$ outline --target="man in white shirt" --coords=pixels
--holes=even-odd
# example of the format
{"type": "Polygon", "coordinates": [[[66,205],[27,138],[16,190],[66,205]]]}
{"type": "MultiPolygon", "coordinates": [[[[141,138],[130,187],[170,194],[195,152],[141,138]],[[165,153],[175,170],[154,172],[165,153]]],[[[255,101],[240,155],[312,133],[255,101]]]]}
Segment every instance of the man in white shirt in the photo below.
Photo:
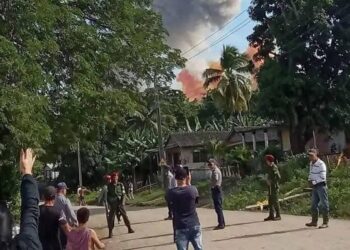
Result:
{"type": "MultiPolygon", "coordinates": [[[[168,182],[167,185],[167,189],[170,190],[176,187],[177,187],[177,183],[173,172],[171,168],[168,165],[166,170],[167,172],[167,178],[168,182]]],[[[170,202],[167,197],[166,195],[165,198],[167,203],[168,209],[168,217],[164,219],[167,220],[172,220],[173,218],[172,206],[171,206],[170,202]]]]}
{"type": "Polygon", "coordinates": [[[328,198],[326,178],[327,172],[326,164],[322,160],[318,158],[318,153],[316,149],[309,149],[308,154],[310,161],[310,170],[308,179],[309,183],[312,188],[312,206],[311,204],[312,221],[305,226],[312,227],[317,227],[318,218],[319,214],[319,204],[323,217],[323,224],[318,228],[327,228],[329,220],[329,203],[328,198]]]}

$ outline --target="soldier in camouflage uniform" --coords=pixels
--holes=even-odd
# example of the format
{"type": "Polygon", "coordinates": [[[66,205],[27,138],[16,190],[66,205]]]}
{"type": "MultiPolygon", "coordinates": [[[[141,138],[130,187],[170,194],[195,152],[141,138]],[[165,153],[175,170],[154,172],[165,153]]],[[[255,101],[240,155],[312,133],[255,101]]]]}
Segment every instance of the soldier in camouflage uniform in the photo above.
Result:
{"type": "Polygon", "coordinates": [[[269,216],[263,220],[266,220],[264,221],[277,220],[281,220],[280,212],[280,208],[278,196],[279,188],[279,181],[281,178],[277,165],[275,163],[275,157],[272,155],[267,155],[265,156],[265,160],[267,167],[267,171],[268,175],[267,182],[269,190],[268,195],[269,216]],[[274,212],[276,212],[276,217],[274,213],[274,212]]]}
{"type": "Polygon", "coordinates": [[[107,189],[107,198],[108,204],[110,209],[108,218],[109,236],[110,239],[113,235],[113,231],[115,218],[118,213],[120,213],[123,218],[124,222],[128,229],[128,233],[134,233],[134,231],[131,227],[130,222],[125,210],[123,202],[125,195],[125,189],[124,185],[120,182],[118,182],[119,173],[112,173],[111,178],[111,182],[108,184],[107,189]]]}

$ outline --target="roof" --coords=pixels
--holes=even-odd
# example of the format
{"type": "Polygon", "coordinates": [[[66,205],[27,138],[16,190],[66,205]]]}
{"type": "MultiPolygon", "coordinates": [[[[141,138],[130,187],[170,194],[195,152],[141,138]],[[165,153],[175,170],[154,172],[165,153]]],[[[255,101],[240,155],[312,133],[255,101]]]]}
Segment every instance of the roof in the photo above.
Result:
{"type": "MultiPolygon", "coordinates": [[[[166,143],[165,148],[168,149],[179,147],[183,148],[186,147],[193,147],[202,146],[212,140],[225,141],[228,137],[230,133],[229,131],[201,131],[199,132],[186,132],[174,133],[170,135],[166,143]]],[[[238,143],[241,142],[241,137],[238,135],[234,135],[229,141],[230,144],[238,143]]]]}
{"type": "Polygon", "coordinates": [[[237,134],[242,135],[244,135],[246,143],[247,142],[252,142],[252,135],[254,132],[256,142],[264,141],[264,131],[266,131],[268,135],[269,141],[274,141],[279,139],[279,131],[282,126],[283,125],[276,124],[275,125],[265,126],[256,126],[240,127],[236,127],[232,130],[228,136],[228,139],[237,135],[237,134]]]}

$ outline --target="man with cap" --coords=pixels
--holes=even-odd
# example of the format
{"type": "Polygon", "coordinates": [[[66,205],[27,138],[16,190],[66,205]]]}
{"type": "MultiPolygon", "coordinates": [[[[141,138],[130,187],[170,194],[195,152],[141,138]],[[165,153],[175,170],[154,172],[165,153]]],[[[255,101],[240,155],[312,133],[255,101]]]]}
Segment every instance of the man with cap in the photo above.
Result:
{"type": "Polygon", "coordinates": [[[43,191],[44,204],[40,206],[40,212],[38,232],[39,234],[39,238],[42,244],[43,249],[48,250],[62,250],[59,238],[59,229],[61,228],[63,229],[68,226],[64,216],[62,212],[58,211],[54,206],[56,190],[53,186],[47,186],[43,191]]]}
{"type": "Polygon", "coordinates": [[[175,178],[177,182],[177,187],[168,190],[167,194],[167,198],[171,204],[173,211],[173,225],[175,236],[175,242],[178,250],[187,250],[190,242],[195,250],[202,250],[202,237],[201,228],[198,216],[196,210],[196,205],[198,201],[199,196],[197,188],[194,186],[188,185],[188,179],[189,177],[187,171],[183,168],[178,168],[175,172],[175,178]]]}
{"type": "MultiPolygon", "coordinates": [[[[77,218],[70,201],[66,196],[67,192],[67,186],[65,182],[61,182],[57,184],[57,193],[55,201],[54,206],[58,211],[62,212],[69,226],[74,227],[78,225],[78,223],[77,218]]],[[[65,234],[63,230],[60,230],[60,233],[61,243],[64,250],[67,243],[67,239],[65,234]]]]}
{"type": "Polygon", "coordinates": [[[123,202],[125,194],[125,189],[124,185],[120,182],[118,182],[119,174],[120,173],[115,172],[111,174],[111,181],[107,186],[107,198],[108,204],[110,209],[108,217],[109,237],[110,239],[113,235],[113,230],[114,226],[115,218],[118,213],[120,213],[123,218],[124,222],[128,229],[128,233],[134,233],[134,231],[131,227],[131,225],[128,217],[125,210],[123,202]]]}
{"type": "Polygon", "coordinates": [[[267,176],[268,193],[268,197],[269,215],[268,217],[264,219],[264,221],[277,220],[281,220],[280,211],[280,206],[278,197],[279,185],[279,181],[281,178],[278,168],[275,163],[275,158],[274,156],[269,154],[265,156],[265,160],[267,167],[267,172],[268,178],[267,176]],[[274,213],[274,212],[276,212],[276,217],[274,213]]]}
{"type": "Polygon", "coordinates": [[[218,226],[215,227],[214,230],[220,230],[225,228],[225,223],[222,206],[223,199],[222,192],[222,186],[221,188],[222,182],[222,174],[220,170],[217,165],[217,163],[215,159],[210,159],[208,162],[208,166],[212,172],[210,182],[211,180],[211,189],[212,197],[216,213],[217,213],[218,222],[218,226]]]}
{"type": "Polygon", "coordinates": [[[318,157],[318,153],[316,149],[310,149],[308,152],[310,163],[310,170],[308,180],[309,184],[312,188],[312,203],[311,207],[312,221],[305,226],[312,227],[317,227],[319,211],[319,204],[320,206],[323,217],[323,224],[318,228],[327,228],[329,220],[329,205],[326,180],[327,170],[326,164],[318,157]]]}

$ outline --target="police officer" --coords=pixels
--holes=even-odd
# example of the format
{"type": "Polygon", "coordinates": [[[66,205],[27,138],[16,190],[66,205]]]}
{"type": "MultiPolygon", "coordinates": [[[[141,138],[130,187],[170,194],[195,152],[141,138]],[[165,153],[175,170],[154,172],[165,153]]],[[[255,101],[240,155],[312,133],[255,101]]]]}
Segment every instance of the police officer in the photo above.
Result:
{"type": "Polygon", "coordinates": [[[280,211],[280,206],[278,197],[279,187],[279,181],[281,178],[277,165],[275,163],[275,157],[272,155],[265,155],[265,160],[267,167],[268,178],[267,179],[268,189],[269,187],[268,196],[269,215],[268,217],[264,219],[264,221],[277,220],[281,220],[280,211]],[[276,212],[276,217],[274,213],[274,212],[276,212]]]}
{"type": "Polygon", "coordinates": [[[110,209],[108,217],[109,235],[110,239],[113,235],[113,231],[115,218],[118,213],[120,213],[123,218],[124,222],[128,229],[128,233],[134,233],[134,231],[131,227],[130,222],[125,210],[123,202],[125,194],[125,189],[124,185],[120,182],[118,182],[119,174],[115,172],[111,174],[111,181],[107,186],[107,198],[108,204],[110,209]]]}

